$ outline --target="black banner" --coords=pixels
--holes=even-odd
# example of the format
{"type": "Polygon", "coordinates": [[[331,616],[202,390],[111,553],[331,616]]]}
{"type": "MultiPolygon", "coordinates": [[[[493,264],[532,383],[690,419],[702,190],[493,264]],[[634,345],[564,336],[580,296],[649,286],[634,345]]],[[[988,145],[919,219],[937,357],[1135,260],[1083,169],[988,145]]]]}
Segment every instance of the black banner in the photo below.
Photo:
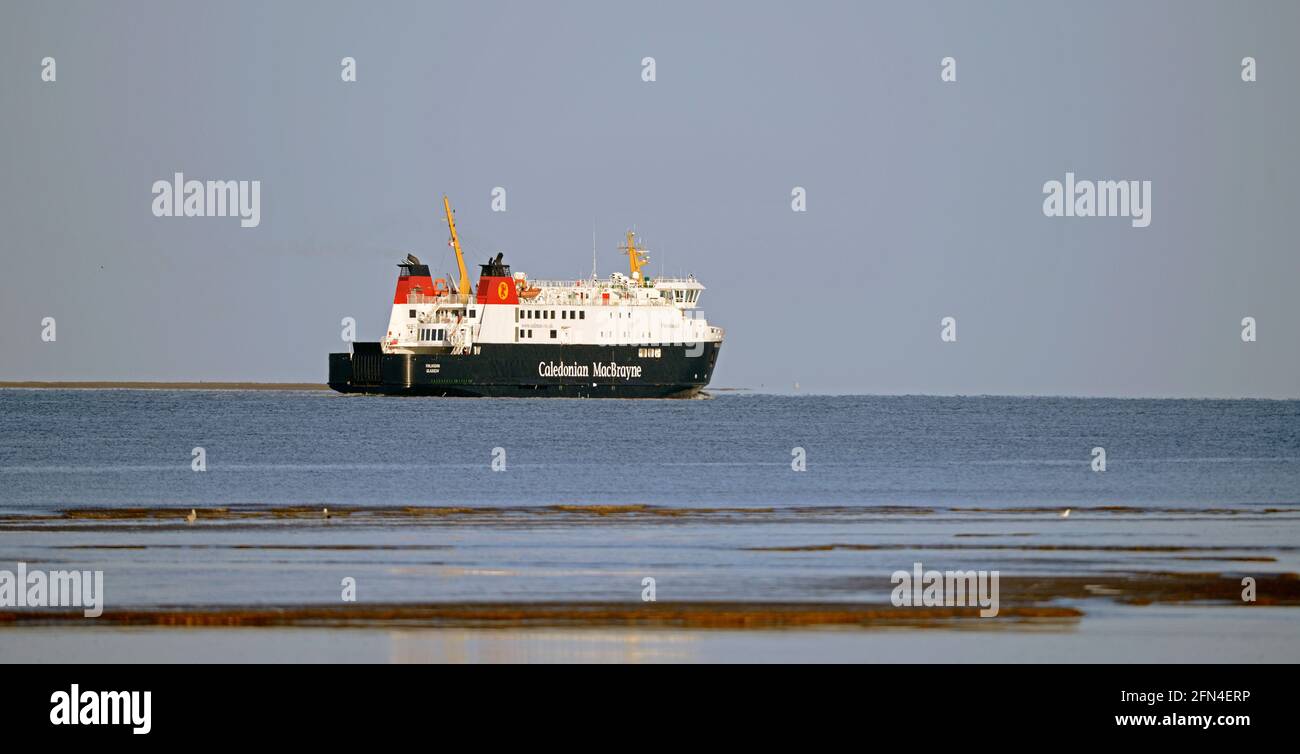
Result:
{"type": "Polygon", "coordinates": [[[1093,739],[1228,742],[1287,732],[1294,714],[1292,670],[1277,666],[750,666],[611,669],[506,667],[200,665],[196,666],[16,666],[6,669],[0,699],[5,731],[43,742],[109,740],[130,745],[137,743],[377,742],[388,735],[481,737],[490,742],[542,740],[560,733],[577,742],[625,725],[632,741],[663,735],[678,741],[690,729],[711,730],[744,740],[781,732],[812,736],[835,733],[869,737],[895,733],[922,742],[1073,742],[1093,739]]]}

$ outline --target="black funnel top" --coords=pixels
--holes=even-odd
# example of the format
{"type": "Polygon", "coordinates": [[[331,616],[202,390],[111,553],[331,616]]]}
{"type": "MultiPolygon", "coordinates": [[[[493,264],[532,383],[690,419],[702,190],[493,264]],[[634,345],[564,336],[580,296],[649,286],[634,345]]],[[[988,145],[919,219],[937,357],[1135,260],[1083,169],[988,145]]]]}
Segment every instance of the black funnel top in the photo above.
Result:
{"type": "Polygon", "coordinates": [[[495,258],[490,258],[486,264],[481,264],[481,276],[494,277],[511,277],[510,266],[502,263],[503,253],[498,253],[495,258]]]}

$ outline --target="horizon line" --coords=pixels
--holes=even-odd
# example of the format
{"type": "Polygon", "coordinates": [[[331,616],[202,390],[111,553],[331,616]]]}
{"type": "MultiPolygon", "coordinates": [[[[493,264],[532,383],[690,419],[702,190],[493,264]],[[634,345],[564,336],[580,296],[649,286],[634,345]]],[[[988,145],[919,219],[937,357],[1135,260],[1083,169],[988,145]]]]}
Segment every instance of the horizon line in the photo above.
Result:
{"type": "MultiPolygon", "coordinates": [[[[1223,400],[1298,401],[1300,397],[1199,395],[1084,395],[1056,393],[954,393],[870,392],[804,390],[769,390],[765,388],[737,387],[705,388],[706,393],[742,393],[788,397],[911,397],[934,398],[1023,398],[1097,400],[1223,400]]],[[[327,391],[331,389],[327,383],[307,382],[278,382],[223,380],[210,381],[190,380],[0,380],[0,389],[77,389],[172,390],[327,391]]]]}

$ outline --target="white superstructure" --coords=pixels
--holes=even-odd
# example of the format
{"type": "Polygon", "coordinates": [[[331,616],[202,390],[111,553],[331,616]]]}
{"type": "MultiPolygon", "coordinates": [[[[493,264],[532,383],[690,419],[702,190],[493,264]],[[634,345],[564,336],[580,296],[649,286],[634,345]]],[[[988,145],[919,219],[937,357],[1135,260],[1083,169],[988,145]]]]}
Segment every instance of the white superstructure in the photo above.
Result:
{"type": "Polygon", "coordinates": [[[483,271],[473,295],[454,292],[443,279],[432,281],[418,259],[409,256],[399,283],[383,348],[385,353],[472,353],[476,344],[624,345],[655,346],[720,342],[724,331],[695,315],[704,286],[693,277],[643,279],[639,268],[644,259],[644,250],[636,247],[631,233],[627,240],[635,261],[630,276],[615,272],[607,278],[575,281],[531,280],[523,272],[512,274],[500,255],[482,266],[483,271]]]}

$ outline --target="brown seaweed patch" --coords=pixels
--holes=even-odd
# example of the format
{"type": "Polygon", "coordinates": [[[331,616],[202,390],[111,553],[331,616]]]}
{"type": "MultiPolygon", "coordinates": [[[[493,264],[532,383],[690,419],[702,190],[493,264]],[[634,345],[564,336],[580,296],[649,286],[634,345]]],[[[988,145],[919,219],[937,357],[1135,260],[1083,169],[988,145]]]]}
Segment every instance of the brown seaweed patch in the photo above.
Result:
{"type": "Polygon", "coordinates": [[[551,510],[592,514],[604,516],[614,514],[639,513],[649,511],[650,507],[644,504],[610,505],[570,505],[554,505],[545,507],[551,510]]]}
{"type": "MultiPolygon", "coordinates": [[[[128,508],[107,508],[67,509],[62,512],[64,518],[76,520],[124,520],[183,519],[189,514],[189,509],[169,508],[153,508],[132,507],[128,508]]],[[[202,518],[230,518],[234,516],[228,508],[203,508],[202,518]]]]}
{"type": "MultiPolygon", "coordinates": [[[[1075,608],[1058,606],[1004,607],[996,618],[980,618],[977,607],[897,607],[886,605],[835,603],[688,602],[680,603],[485,603],[300,606],[241,608],[198,607],[106,610],[95,625],[206,627],[327,626],[348,627],[381,626],[468,628],[532,628],[629,626],[683,629],[777,629],[829,627],[886,628],[896,627],[996,629],[1037,624],[1062,627],[1073,626],[1083,614],[1075,608]]],[[[86,620],[76,611],[10,611],[0,611],[0,626],[19,624],[85,624],[86,620]]]]}
{"type": "MultiPolygon", "coordinates": [[[[1265,606],[1300,606],[1300,577],[1293,573],[1231,574],[1220,573],[1160,572],[1103,573],[1072,576],[1016,576],[1003,571],[999,577],[1000,600],[1003,606],[1041,605],[1062,600],[1079,600],[1103,598],[1129,605],[1171,604],[1197,602],[1212,602],[1246,607],[1265,606]],[[1255,602],[1242,601],[1243,576],[1255,579],[1255,602]]],[[[893,582],[887,578],[842,577],[826,581],[826,586],[855,592],[869,591],[884,594],[893,589],[893,582]]]]}
{"type": "Polygon", "coordinates": [[[325,518],[327,514],[329,518],[338,518],[350,516],[353,511],[345,508],[335,509],[329,509],[324,506],[318,507],[294,506],[275,508],[271,510],[271,514],[277,518],[305,518],[318,519],[325,518]]]}
{"type": "Polygon", "coordinates": [[[402,516],[419,517],[428,516],[437,517],[470,516],[494,513],[492,508],[479,507],[479,508],[459,506],[406,506],[399,509],[375,509],[371,514],[378,516],[402,516]]]}

